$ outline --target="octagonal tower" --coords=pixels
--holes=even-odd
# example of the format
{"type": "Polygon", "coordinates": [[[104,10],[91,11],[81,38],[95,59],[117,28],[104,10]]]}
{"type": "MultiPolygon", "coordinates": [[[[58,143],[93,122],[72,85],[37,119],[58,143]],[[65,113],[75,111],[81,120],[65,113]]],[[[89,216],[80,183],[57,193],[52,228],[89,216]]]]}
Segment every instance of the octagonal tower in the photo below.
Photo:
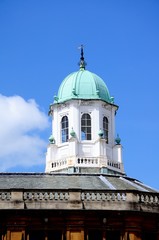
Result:
{"type": "Polygon", "coordinates": [[[110,96],[108,88],[102,78],[95,74],[85,69],[86,64],[84,60],[83,48],[81,45],[81,51],[80,66],[79,70],[68,75],[62,82],[58,91],[58,95],[54,97],[54,102],[50,106],[50,110],[49,112],[52,117],[52,133],[49,139],[50,143],[47,148],[46,161],[46,167],[45,172],[60,172],[71,173],[75,172],[80,173],[97,173],[118,174],[123,175],[124,171],[122,159],[122,148],[119,137],[115,139],[115,116],[118,106],[114,104],[114,98],[110,96]]]}

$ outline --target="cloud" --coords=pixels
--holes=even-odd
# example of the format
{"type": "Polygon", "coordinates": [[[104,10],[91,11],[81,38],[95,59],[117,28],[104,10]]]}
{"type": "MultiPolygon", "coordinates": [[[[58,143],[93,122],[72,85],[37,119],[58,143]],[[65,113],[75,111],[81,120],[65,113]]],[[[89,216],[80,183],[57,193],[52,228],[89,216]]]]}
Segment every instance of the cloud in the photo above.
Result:
{"type": "Polygon", "coordinates": [[[30,167],[41,164],[45,162],[45,158],[44,153],[46,150],[47,143],[40,137],[40,133],[49,127],[49,124],[47,115],[39,109],[39,107],[33,99],[26,101],[22,97],[18,96],[12,96],[8,97],[0,94],[0,171],[7,171],[7,169],[14,168],[17,166],[26,167],[30,167]]]}

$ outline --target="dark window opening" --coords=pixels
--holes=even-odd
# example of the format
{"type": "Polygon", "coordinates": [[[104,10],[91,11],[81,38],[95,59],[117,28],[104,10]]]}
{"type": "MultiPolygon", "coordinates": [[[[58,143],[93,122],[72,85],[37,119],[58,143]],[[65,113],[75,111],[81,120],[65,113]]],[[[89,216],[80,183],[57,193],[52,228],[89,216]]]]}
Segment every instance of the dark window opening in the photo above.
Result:
{"type": "Polygon", "coordinates": [[[88,233],[88,240],[102,240],[102,231],[98,230],[90,230],[88,233]]]}
{"type": "Polygon", "coordinates": [[[105,231],[105,232],[101,230],[89,230],[88,233],[88,240],[103,240],[103,238],[106,238],[106,240],[120,240],[120,231],[105,231]]]}
{"type": "Polygon", "coordinates": [[[157,238],[156,233],[154,232],[146,232],[146,231],[142,233],[142,240],[156,240],[157,238]]]}
{"type": "Polygon", "coordinates": [[[62,231],[58,230],[60,231],[51,231],[47,230],[49,231],[43,230],[34,230],[36,231],[31,231],[29,234],[29,240],[45,240],[47,237],[47,240],[62,240],[62,231]]]}

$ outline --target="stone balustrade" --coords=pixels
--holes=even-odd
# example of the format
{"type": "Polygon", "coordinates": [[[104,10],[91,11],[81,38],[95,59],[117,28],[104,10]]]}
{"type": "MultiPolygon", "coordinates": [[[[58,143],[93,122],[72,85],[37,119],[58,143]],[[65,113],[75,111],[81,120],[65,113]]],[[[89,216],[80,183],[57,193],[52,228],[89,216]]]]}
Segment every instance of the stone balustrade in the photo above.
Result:
{"type": "Polygon", "coordinates": [[[81,157],[76,160],[76,165],[80,165],[78,166],[83,165],[81,166],[85,165],[84,166],[90,165],[88,166],[93,165],[99,165],[99,159],[97,158],[85,158],[81,157]]]}
{"type": "Polygon", "coordinates": [[[159,193],[158,195],[145,193],[140,193],[142,194],[137,194],[137,198],[139,203],[152,204],[158,204],[159,206],[159,193]]]}
{"type": "Polygon", "coordinates": [[[96,192],[98,193],[92,192],[82,192],[81,195],[81,200],[86,201],[126,201],[126,193],[124,192],[96,192]]]}
{"type": "Polygon", "coordinates": [[[159,212],[159,193],[154,193],[134,191],[106,190],[93,190],[95,191],[87,190],[83,190],[77,189],[79,190],[59,190],[55,191],[47,190],[39,190],[41,191],[34,190],[22,190],[20,191],[8,190],[0,192],[0,209],[25,209],[23,208],[31,209],[35,208],[40,209],[47,209],[48,207],[54,209],[58,208],[59,209],[93,209],[110,209],[110,204],[112,209],[118,210],[121,206],[125,210],[133,210],[135,205],[137,211],[150,211],[159,212]]]}
{"type": "MultiPolygon", "coordinates": [[[[129,191],[109,190],[85,191],[77,190],[78,193],[80,193],[80,201],[110,201],[114,202],[115,201],[119,202],[119,201],[140,203],[149,204],[159,205],[159,193],[153,193],[133,191],[129,191]]],[[[55,191],[50,191],[52,190],[44,191],[38,191],[34,190],[36,191],[18,191],[15,193],[22,193],[22,199],[18,200],[25,201],[69,201],[70,199],[70,195],[72,192],[76,193],[76,191],[59,191],[61,190],[55,191]]],[[[13,201],[13,195],[14,191],[10,191],[8,190],[4,192],[0,192],[0,201],[13,201]]]]}
{"type": "Polygon", "coordinates": [[[116,169],[121,169],[121,163],[109,160],[107,162],[107,166],[109,167],[118,168],[116,169]]]}
{"type": "Polygon", "coordinates": [[[52,163],[52,168],[53,168],[57,169],[58,167],[58,169],[61,168],[68,166],[67,165],[67,160],[65,159],[63,159],[52,163]]]}
{"type": "Polygon", "coordinates": [[[11,198],[11,192],[0,192],[0,201],[4,201],[5,200],[9,201],[11,198]]]}
{"type": "Polygon", "coordinates": [[[51,167],[52,171],[59,170],[65,168],[70,165],[76,167],[101,167],[101,165],[109,168],[113,170],[114,169],[118,170],[119,172],[123,171],[123,165],[121,163],[110,160],[104,159],[104,160],[100,158],[94,157],[77,157],[79,158],[67,159],[67,158],[56,161],[51,163],[51,167]],[[70,163],[71,160],[71,165],[70,163]]]}
{"type": "Polygon", "coordinates": [[[46,201],[48,200],[51,201],[60,201],[65,200],[65,201],[69,200],[69,192],[24,192],[23,195],[24,202],[25,200],[29,200],[44,201],[42,200],[46,201]]]}

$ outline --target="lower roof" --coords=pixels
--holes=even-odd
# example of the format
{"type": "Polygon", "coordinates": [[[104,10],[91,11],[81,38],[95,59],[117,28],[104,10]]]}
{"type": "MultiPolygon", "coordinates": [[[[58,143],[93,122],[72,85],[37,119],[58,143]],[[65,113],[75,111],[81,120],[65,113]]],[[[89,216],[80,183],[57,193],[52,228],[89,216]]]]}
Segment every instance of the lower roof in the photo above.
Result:
{"type": "Polygon", "coordinates": [[[125,176],[120,176],[101,174],[75,174],[53,173],[49,174],[43,173],[0,173],[0,190],[9,189],[32,189],[39,190],[37,189],[45,190],[62,189],[97,190],[122,190],[133,191],[158,192],[158,191],[150,187],[135,179],[125,176]]]}

